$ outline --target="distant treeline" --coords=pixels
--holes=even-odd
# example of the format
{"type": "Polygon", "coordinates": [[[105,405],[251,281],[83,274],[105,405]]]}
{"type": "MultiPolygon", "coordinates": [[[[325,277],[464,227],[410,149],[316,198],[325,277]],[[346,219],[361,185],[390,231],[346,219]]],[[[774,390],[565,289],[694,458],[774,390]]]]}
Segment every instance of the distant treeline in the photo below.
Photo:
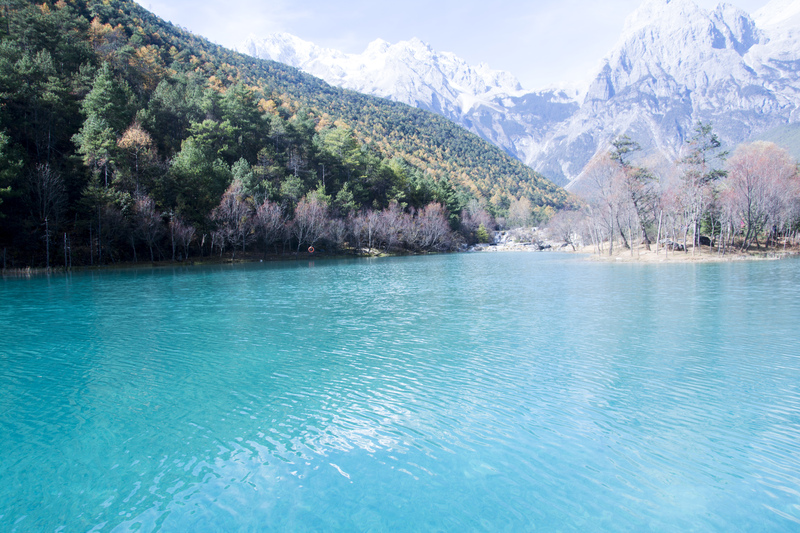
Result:
{"type": "Polygon", "coordinates": [[[495,217],[504,217],[523,204],[531,220],[544,220],[570,201],[565,192],[502,152],[440,117],[410,107],[338,89],[277,63],[261,61],[221,48],[158,19],[131,1],[71,0],[39,3],[7,0],[0,9],[0,242],[4,267],[93,264],[142,259],[174,259],[240,249],[302,249],[308,246],[426,250],[438,250],[484,238],[495,217]]]}
{"type": "Polygon", "coordinates": [[[580,192],[585,201],[582,209],[561,211],[550,222],[550,228],[562,239],[571,243],[592,243],[596,253],[613,253],[615,245],[626,249],[657,244],[663,249],[687,252],[702,246],[712,247],[721,254],[727,251],[745,251],[754,247],[794,244],[800,229],[800,177],[797,164],[786,150],[772,143],[760,141],[739,146],[731,153],[724,149],[710,124],[698,123],[681,160],[677,162],[678,176],[671,180],[662,180],[647,168],[631,165],[631,159],[640,147],[626,135],[616,139],[610,152],[595,159],[585,170],[580,192]]]}

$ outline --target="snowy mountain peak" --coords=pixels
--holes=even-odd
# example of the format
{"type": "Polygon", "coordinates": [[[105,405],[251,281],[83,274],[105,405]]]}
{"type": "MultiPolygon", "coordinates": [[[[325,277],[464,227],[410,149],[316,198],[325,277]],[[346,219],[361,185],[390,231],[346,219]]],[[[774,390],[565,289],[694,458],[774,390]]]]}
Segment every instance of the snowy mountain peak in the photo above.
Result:
{"type": "Polygon", "coordinates": [[[275,33],[259,41],[255,36],[251,35],[241,48],[245,53],[254,56],[267,56],[275,61],[291,65],[299,68],[311,58],[324,53],[336,55],[337,51],[326,49],[288,33],[275,33]]]}
{"type": "Polygon", "coordinates": [[[753,18],[758,26],[763,29],[767,29],[771,27],[785,25],[792,25],[796,26],[800,25],[800,0],[773,0],[753,14],[753,18]]]}
{"type": "Polygon", "coordinates": [[[378,54],[382,54],[386,52],[391,45],[386,41],[382,39],[377,39],[368,44],[365,50],[365,54],[370,55],[378,54]]]}
{"type": "Polygon", "coordinates": [[[407,44],[410,48],[427,52],[433,52],[433,51],[429,44],[423,41],[416,37],[412,37],[409,41],[402,41],[397,44],[407,44]]]}
{"type": "Polygon", "coordinates": [[[700,8],[690,0],[646,0],[628,19],[625,31],[615,47],[605,58],[604,65],[597,74],[587,93],[586,101],[597,100],[605,101],[618,95],[622,89],[647,84],[646,92],[658,97],[665,96],[679,86],[699,95],[706,95],[720,82],[732,77],[739,80],[749,80],[754,76],[753,69],[742,59],[753,46],[765,40],[762,34],[748,14],[728,4],[721,4],[711,12],[700,8]]]}
{"type": "Polygon", "coordinates": [[[335,85],[388,98],[443,114],[451,118],[457,118],[474,106],[488,104],[498,97],[515,95],[522,90],[519,81],[507,72],[493,70],[483,63],[474,67],[452,53],[435,51],[429,44],[417,38],[392,44],[380,39],[371,42],[362,54],[348,54],[320,47],[289,34],[274,34],[260,40],[251,38],[242,46],[246,53],[256,57],[278,61],[292,65],[335,85]]]}
{"type": "MultiPolygon", "coordinates": [[[[720,3],[715,10],[709,12],[699,7],[691,0],[647,0],[626,19],[625,28],[617,45],[617,49],[633,41],[640,41],[640,45],[650,48],[658,41],[666,56],[678,48],[683,48],[689,45],[699,46],[703,49],[711,48],[720,49],[724,48],[736,50],[740,54],[744,54],[751,46],[759,41],[760,35],[751,17],[745,12],[730,4],[720,3]]],[[[690,57],[697,54],[698,50],[692,50],[690,57]]]]}
{"type": "Polygon", "coordinates": [[[655,24],[663,26],[675,26],[697,17],[703,10],[690,0],[645,0],[636,10],[627,17],[623,29],[623,40],[647,26],[655,24]]]}

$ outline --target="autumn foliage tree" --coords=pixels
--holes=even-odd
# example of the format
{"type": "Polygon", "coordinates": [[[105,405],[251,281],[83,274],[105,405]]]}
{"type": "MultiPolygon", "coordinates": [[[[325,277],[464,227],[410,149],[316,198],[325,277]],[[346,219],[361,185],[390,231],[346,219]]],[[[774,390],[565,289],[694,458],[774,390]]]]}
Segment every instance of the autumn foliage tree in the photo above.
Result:
{"type": "Polygon", "coordinates": [[[152,138],[148,132],[144,130],[139,122],[133,122],[125,131],[117,142],[117,146],[123,153],[124,157],[128,159],[129,172],[132,179],[132,189],[136,192],[140,192],[141,186],[141,174],[144,166],[151,163],[155,157],[152,138]]]}

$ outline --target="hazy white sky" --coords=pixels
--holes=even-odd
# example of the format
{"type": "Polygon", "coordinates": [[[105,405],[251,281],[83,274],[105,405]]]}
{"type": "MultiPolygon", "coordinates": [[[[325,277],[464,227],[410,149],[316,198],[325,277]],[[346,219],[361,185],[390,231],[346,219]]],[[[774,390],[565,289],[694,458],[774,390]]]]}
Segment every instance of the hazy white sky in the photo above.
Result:
{"type": "MultiPolygon", "coordinates": [[[[437,50],[452,52],[473,64],[484,62],[494,69],[506,70],[516,76],[527,89],[536,89],[560,82],[574,82],[582,80],[616,42],[628,14],[635,10],[642,0],[514,0],[492,3],[481,0],[408,0],[389,2],[381,0],[137,0],[141,5],[165,19],[227,47],[236,47],[252,34],[258,37],[277,32],[287,32],[317,44],[351,53],[360,53],[377,37],[393,43],[417,36],[437,50]]],[[[729,0],[733,4],[751,14],[769,0],[729,0]]],[[[695,0],[704,9],[714,9],[717,0],[695,0]]]]}

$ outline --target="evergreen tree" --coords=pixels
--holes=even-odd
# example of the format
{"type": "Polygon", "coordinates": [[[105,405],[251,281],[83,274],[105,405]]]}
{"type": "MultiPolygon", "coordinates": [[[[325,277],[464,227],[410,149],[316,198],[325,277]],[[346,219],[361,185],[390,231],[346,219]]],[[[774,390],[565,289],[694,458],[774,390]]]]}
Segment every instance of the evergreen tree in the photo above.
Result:
{"type": "Polygon", "coordinates": [[[721,143],[710,123],[698,122],[695,129],[695,134],[688,142],[688,153],[680,162],[684,169],[683,178],[683,186],[688,200],[691,213],[694,246],[693,251],[699,245],[700,231],[700,226],[703,214],[713,192],[714,184],[726,176],[726,172],[716,166],[723,164],[729,152],[721,150],[721,143]]]}
{"type": "Polygon", "coordinates": [[[164,200],[169,205],[175,205],[178,213],[182,215],[196,227],[206,227],[206,217],[219,202],[222,195],[232,180],[231,171],[227,164],[191,138],[184,141],[181,150],[173,160],[169,171],[170,187],[173,197],[167,196],[164,200]]]}

